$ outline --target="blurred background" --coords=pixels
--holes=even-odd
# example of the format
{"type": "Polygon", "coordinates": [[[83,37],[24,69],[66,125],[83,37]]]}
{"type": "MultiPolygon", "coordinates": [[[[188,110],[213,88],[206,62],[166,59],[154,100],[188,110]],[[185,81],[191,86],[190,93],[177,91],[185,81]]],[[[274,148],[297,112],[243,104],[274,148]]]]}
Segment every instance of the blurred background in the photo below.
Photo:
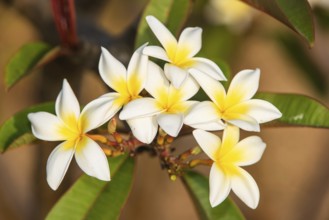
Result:
{"type": "MultiPolygon", "coordinates": [[[[283,93],[297,93],[313,97],[328,106],[329,58],[329,1],[311,1],[315,15],[315,42],[312,48],[290,30],[276,20],[237,1],[227,0],[195,0],[186,26],[201,26],[203,30],[203,47],[201,53],[208,57],[222,60],[228,63],[230,72],[234,74],[243,69],[261,68],[260,91],[283,93]]],[[[325,129],[287,127],[263,128],[260,135],[267,144],[267,148],[260,162],[247,168],[259,185],[261,195],[259,207],[253,211],[235,199],[247,219],[264,220],[324,220],[329,219],[329,132],[325,129]]],[[[57,200],[81,174],[74,161],[58,191],[54,192],[48,187],[45,176],[47,159],[55,144],[42,144],[38,143],[8,151],[0,156],[0,219],[10,220],[43,219],[57,200]]],[[[89,47],[87,43],[85,52],[75,60],[59,59],[41,69],[35,71],[8,91],[5,90],[4,81],[0,79],[0,124],[16,112],[34,104],[46,101],[54,101],[61,88],[62,77],[66,77],[73,86],[81,104],[85,104],[108,90],[97,73],[99,47],[89,47]]],[[[187,192],[179,180],[171,181],[165,171],[161,169],[158,159],[145,154],[138,156],[133,190],[124,209],[121,219],[165,220],[172,219],[189,220],[198,218],[187,192]]],[[[106,47],[124,62],[128,61],[133,51],[134,35],[142,12],[148,0],[101,0],[93,1],[81,0],[76,2],[78,29],[78,36],[83,41],[106,47]]],[[[59,45],[59,39],[53,22],[49,0],[0,0],[0,75],[3,80],[5,66],[16,51],[27,42],[44,41],[53,45],[59,45]]],[[[187,136],[176,140],[177,151],[197,145],[193,138],[187,136]]],[[[199,170],[208,176],[209,170],[204,167],[199,170]]]]}

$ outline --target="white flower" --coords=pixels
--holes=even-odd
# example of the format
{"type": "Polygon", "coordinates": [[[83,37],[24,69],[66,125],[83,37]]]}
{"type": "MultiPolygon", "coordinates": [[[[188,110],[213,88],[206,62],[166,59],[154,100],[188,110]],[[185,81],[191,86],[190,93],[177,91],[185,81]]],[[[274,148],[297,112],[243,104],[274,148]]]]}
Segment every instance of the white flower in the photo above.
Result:
{"type": "Polygon", "coordinates": [[[47,182],[53,190],[56,190],[60,184],[74,155],[79,166],[85,173],[89,175],[105,181],[110,181],[110,172],[108,162],[106,156],[100,146],[88,136],[87,132],[105,123],[107,120],[104,114],[100,114],[96,107],[92,102],[85,106],[81,113],[79,103],[70,86],[66,80],[63,81],[63,87],[56,100],[56,115],[45,112],[29,113],[28,118],[32,125],[32,132],[37,138],[48,141],[64,141],[55,148],[50,155],[47,162],[47,182]]]}
{"type": "Polygon", "coordinates": [[[147,46],[143,51],[144,54],[169,62],[164,67],[165,76],[171,81],[175,88],[179,88],[188,77],[189,79],[189,71],[192,69],[200,75],[207,75],[217,80],[227,80],[220,69],[215,63],[208,59],[197,57],[193,57],[200,51],[202,43],[201,40],[202,29],[198,27],[191,28],[191,27],[184,29],[179,38],[178,42],[169,30],[158,20],[152,16],[147,16],[146,19],[151,29],[163,47],[155,46],[147,46]]]}
{"type": "Polygon", "coordinates": [[[205,15],[207,19],[211,22],[215,24],[222,24],[227,25],[231,30],[236,32],[240,32],[244,30],[249,27],[252,20],[254,16],[255,12],[252,8],[243,2],[236,0],[210,0],[205,8],[205,15]]]}
{"type": "MultiPolygon", "coordinates": [[[[143,89],[146,82],[148,57],[141,52],[145,46],[145,44],[135,51],[126,69],[122,63],[115,58],[104,48],[102,48],[102,52],[99,64],[100,75],[104,82],[115,91],[104,95],[95,100],[98,104],[100,110],[102,109],[106,113],[106,117],[109,119],[115,115],[122,107],[132,100],[140,98],[139,94],[143,89]]],[[[127,121],[135,137],[145,143],[150,143],[156,134],[153,128],[152,120],[149,116],[144,118],[128,120],[127,121]],[[134,128],[137,126],[144,126],[143,135],[139,134],[139,131],[134,128]]]]}
{"type": "Polygon", "coordinates": [[[212,207],[219,205],[228,195],[231,189],[245,204],[251,208],[255,209],[259,202],[259,190],[255,181],[250,174],[239,166],[245,166],[253,164],[259,161],[265,149],[266,145],[259,137],[253,136],[246,138],[239,142],[239,128],[229,125],[225,128],[222,143],[220,138],[213,134],[202,130],[197,130],[193,131],[193,134],[198,143],[203,150],[214,162],[211,168],[209,178],[210,194],[209,198],[212,207]]]}
{"type": "MultiPolygon", "coordinates": [[[[147,83],[145,88],[154,98],[149,97],[133,100],[135,101],[130,102],[124,107],[119,116],[121,120],[127,120],[142,118],[153,118],[151,123],[155,132],[158,130],[158,124],[168,134],[172,136],[177,136],[183,124],[183,120],[186,113],[188,112],[192,105],[196,103],[195,101],[186,101],[198,92],[199,87],[193,79],[189,78],[184,83],[179,89],[174,88],[165,77],[162,69],[154,63],[149,61],[147,83]]],[[[142,136],[145,131],[145,124],[142,124],[135,127],[142,136]]]]}
{"type": "Polygon", "coordinates": [[[222,119],[243,129],[249,131],[260,131],[260,126],[258,125],[281,117],[282,115],[278,109],[270,103],[266,101],[257,99],[251,99],[257,91],[259,82],[260,73],[259,68],[255,70],[244,70],[238,73],[234,78],[231,83],[227,93],[221,83],[218,82],[207,76],[200,76],[199,74],[192,72],[192,74],[212,101],[213,102],[208,101],[202,102],[194,107],[186,117],[184,123],[195,128],[199,128],[205,130],[219,130],[223,128],[221,120],[222,119]]]}

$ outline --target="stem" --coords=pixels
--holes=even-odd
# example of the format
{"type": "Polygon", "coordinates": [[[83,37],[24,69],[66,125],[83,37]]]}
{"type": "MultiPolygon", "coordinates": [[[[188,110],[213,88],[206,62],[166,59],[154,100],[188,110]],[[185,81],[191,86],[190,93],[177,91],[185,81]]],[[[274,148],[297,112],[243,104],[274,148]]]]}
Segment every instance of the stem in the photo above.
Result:
{"type": "Polygon", "coordinates": [[[61,42],[62,46],[72,49],[76,48],[78,44],[78,40],[76,30],[76,20],[75,9],[74,0],[51,0],[52,9],[54,18],[54,20],[56,27],[61,39],[61,42]]]}

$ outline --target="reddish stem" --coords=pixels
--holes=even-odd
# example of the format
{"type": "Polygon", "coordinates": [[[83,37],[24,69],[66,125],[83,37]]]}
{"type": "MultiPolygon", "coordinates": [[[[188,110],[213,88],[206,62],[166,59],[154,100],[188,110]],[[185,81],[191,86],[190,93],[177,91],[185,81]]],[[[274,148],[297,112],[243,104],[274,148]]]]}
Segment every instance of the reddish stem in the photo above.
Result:
{"type": "Polygon", "coordinates": [[[58,32],[60,36],[62,45],[65,47],[71,48],[71,49],[75,48],[78,44],[78,40],[76,30],[76,22],[75,9],[74,0],[51,0],[52,10],[53,11],[54,21],[58,32]]]}

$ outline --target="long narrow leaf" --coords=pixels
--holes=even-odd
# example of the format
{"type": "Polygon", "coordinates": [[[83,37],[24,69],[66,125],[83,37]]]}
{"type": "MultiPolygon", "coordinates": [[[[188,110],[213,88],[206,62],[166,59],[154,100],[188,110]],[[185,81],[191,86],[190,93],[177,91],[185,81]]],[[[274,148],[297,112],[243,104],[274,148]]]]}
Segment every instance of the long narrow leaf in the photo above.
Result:
{"type": "Polygon", "coordinates": [[[277,121],[285,124],[299,126],[320,127],[325,128],[329,128],[329,109],[317,101],[309,97],[303,95],[289,94],[260,93],[256,95],[256,99],[257,98],[269,101],[273,104],[283,113],[282,117],[277,121]]]}
{"type": "Polygon", "coordinates": [[[28,113],[40,111],[44,111],[54,113],[54,103],[45,103],[39,105],[33,106],[22,111],[17,113],[13,116],[4,122],[0,127],[0,152],[2,153],[9,149],[21,146],[30,143],[36,139],[31,133],[31,125],[27,117],[28,113]]]}
{"type": "Polygon", "coordinates": [[[241,0],[258,9],[270,15],[284,24],[293,30],[301,36],[306,40],[307,40],[310,45],[312,45],[314,41],[314,32],[313,17],[311,8],[307,0],[241,0]]]}
{"type": "Polygon", "coordinates": [[[54,47],[54,48],[47,44],[40,42],[30,43],[25,45],[21,48],[19,50],[10,60],[6,67],[5,72],[5,84],[8,90],[22,78],[28,74],[32,70],[47,63],[56,57],[60,54],[60,47],[54,47]]]}
{"type": "Polygon", "coordinates": [[[209,179],[198,173],[193,171],[188,171],[182,178],[183,182],[187,189],[190,195],[193,200],[198,212],[200,219],[207,220],[243,220],[244,218],[238,208],[231,199],[226,199],[223,203],[213,208],[210,206],[209,197],[209,179]]]}
{"type": "Polygon", "coordinates": [[[94,220],[113,220],[118,219],[131,189],[133,177],[134,164],[134,160],[127,155],[123,155],[115,158],[109,159],[109,161],[111,172],[111,181],[109,182],[101,181],[87,175],[83,175],[66,193],[57,203],[50,212],[46,218],[48,220],[56,220],[60,219],[71,220],[83,220],[87,219],[94,220]]]}

